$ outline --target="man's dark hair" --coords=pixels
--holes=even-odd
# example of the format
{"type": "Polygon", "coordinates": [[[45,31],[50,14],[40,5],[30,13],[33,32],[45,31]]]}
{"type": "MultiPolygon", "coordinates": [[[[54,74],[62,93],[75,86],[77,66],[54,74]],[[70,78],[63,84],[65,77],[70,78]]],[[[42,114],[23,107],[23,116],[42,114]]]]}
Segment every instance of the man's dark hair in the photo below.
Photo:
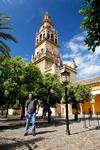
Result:
{"type": "Polygon", "coordinates": [[[29,92],[28,95],[31,94],[33,97],[33,93],[31,92],[29,92]]]}

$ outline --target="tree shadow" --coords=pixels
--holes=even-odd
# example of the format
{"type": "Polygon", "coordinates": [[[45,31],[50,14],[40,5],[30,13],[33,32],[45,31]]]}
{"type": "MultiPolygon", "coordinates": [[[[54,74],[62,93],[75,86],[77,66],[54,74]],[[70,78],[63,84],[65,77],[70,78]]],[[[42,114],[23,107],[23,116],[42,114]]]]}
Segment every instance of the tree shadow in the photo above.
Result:
{"type": "Polygon", "coordinates": [[[96,130],[100,130],[100,125],[98,126],[96,126],[96,130]]]}
{"type": "Polygon", "coordinates": [[[100,130],[100,127],[96,127],[94,128],[87,128],[87,130],[76,132],[71,134],[71,135],[83,133],[88,132],[95,130],[100,130]]]}
{"type": "MultiPolygon", "coordinates": [[[[4,120],[0,121],[1,123],[0,128],[0,132],[4,132],[2,131],[10,129],[12,130],[22,128],[25,126],[25,119],[23,120],[21,120],[17,118],[17,119],[4,120]]],[[[48,123],[48,121],[40,118],[39,116],[36,121],[36,128],[43,128],[47,127],[52,126],[56,127],[61,126],[66,124],[66,119],[62,118],[54,117],[52,118],[51,123],[48,123]]],[[[80,123],[81,121],[85,121],[85,120],[81,118],[80,117],[78,121],[76,121],[73,119],[69,119],[69,125],[75,123],[80,123]]],[[[31,122],[30,127],[32,124],[31,122]]]]}
{"type": "MultiPolygon", "coordinates": [[[[0,133],[2,131],[3,132],[5,130],[12,129],[12,130],[20,128],[23,128],[25,125],[25,120],[21,120],[19,119],[15,120],[14,118],[14,120],[12,119],[10,120],[2,120],[1,122],[2,124],[0,126],[0,133]]],[[[54,118],[52,119],[51,124],[50,122],[49,124],[47,120],[42,120],[44,119],[37,118],[36,123],[36,128],[42,128],[52,126],[56,126],[54,127],[64,125],[66,123],[65,119],[59,118],[60,119],[56,118],[58,119],[54,118]]],[[[32,124],[33,123],[30,123],[30,127],[32,124]]]]}
{"type": "MultiPolygon", "coordinates": [[[[36,132],[36,135],[41,134],[43,134],[55,132],[58,130],[52,130],[50,131],[42,131],[36,132]]],[[[31,135],[32,135],[32,133],[28,134],[31,135]]]]}
{"type": "Polygon", "coordinates": [[[15,122],[12,123],[6,122],[8,124],[2,125],[0,125],[0,132],[4,130],[12,129],[13,130],[14,129],[21,128],[25,126],[25,122],[20,122],[18,121],[17,123],[15,122]]]}
{"type": "MultiPolygon", "coordinates": [[[[15,119],[14,120],[12,119],[10,120],[2,120],[1,122],[2,124],[0,126],[0,132],[4,132],[2,131],[10,129],[12,130],[21,128],[25,127],[25,120],[15,119]]],[[[66,119],[60,118],[55,118],[57,117],[53,118],[52,117],[51,123],[48,123],[48,121],[40,118],[37,118],[36,123],[36,128],[43,128],[47,127],[52,126],[56,127],[61,126],[66,124],[66,119]]],[[[75,123],[76,122],[72,119],[70,119],[69,122],[69,124],[75,123]]],[[[32,124],[33,123],[30,123],[30,127],[32,124]]]]}
{"type": "Polygon", "coordinates": [[[34,143],[40,141],[44,139],[43,137],[39,137],[37,138],[36,138],[29,140],[26,141],[21,139],[11,138],[13,139],[5,138],[0,138],[0,141],[5,140],[6,142],[5,143],[1,143],[0,146],[0,150],[10,150],[8,149],[12,150],[15,150],[16,148],[25,147],[25,149],[28,148],[30,150],[32,150],[36,148],[37,146],[38,148],[38,145],[34,143]],[[10,144],[9,142],[10,140],[10,144]]]}

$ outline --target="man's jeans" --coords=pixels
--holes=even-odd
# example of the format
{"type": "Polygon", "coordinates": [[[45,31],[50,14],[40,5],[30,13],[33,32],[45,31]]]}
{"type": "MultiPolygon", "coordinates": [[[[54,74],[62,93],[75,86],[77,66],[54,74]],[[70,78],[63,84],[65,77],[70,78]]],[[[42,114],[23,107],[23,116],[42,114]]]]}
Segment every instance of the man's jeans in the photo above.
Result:
{"type": "Polygon", "coordinates": [[[28,133],[29,132],[30,122],[32,118],[32,133],[35,133],[35,129],[36,131],[35,127],[36,115],[36,113],[31,113],[33,114],[27,113],[26,118],[26,122],[25,133],[28,133]]]}

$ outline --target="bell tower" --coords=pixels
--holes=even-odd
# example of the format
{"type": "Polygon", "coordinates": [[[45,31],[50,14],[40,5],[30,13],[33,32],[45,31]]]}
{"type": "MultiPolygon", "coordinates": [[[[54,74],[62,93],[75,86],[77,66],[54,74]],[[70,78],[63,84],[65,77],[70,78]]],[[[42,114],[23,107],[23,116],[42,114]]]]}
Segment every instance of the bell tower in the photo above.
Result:
{"type": "Polygon", "coordinates": [[[61,62],[59,51],[58,34],[55,29],[53,24],[52,23],[51,18],[48,14],[48,12],[46,12],[43,18],[42,25],[41,23],[40,29],[38,33],[36,33],[35,50],[34,55],[32,57],[32,62],[37,65],[40,69],[42,73],[50,73],[52,69],[52,66],[56,66],[56,67],[60,66],[61,62]]]}

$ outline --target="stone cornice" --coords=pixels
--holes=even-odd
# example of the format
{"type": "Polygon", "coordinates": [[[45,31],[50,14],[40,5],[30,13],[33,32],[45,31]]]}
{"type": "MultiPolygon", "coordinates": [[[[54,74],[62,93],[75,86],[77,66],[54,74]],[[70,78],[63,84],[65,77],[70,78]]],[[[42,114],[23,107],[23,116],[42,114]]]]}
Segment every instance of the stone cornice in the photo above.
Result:
{"type": "MultiPolygon", "coordinates": [[[[77,73],[76,69],[73,68],[67,65],[66,64],[66,69],[70,70],[75,73],[77,73]]],[[[63,70],[65,68],[61,67],[60,70],[63,70]]],[[[63,64],[63,66],[64,66],[64,65],[63,64]]]]}
{"type": "Polygon", "coordinates": [[[38,33],[36,34],[38,35],[45,31],[45,29],[47,29],[52,32],[57,36],[58,33],[57,32],[52,30],[51,28],[47,27],[46,27],[43,29],[38,33]]]}
{"type": "Polygon", "coordinates": [[[59,48],[60,46],[52,41],[46,38],[40,42],[36,45],[35,44],[35,48],[36,48],[46,41],[49,42],[55,46],[59,48]]]}
{"type": "Polygon", "coordinates": [[[48,60],[53,63],[53,60],[46,56],[44,56],[40,58],[33,61],[33,64],[37,64],[42,61],[44,60],[48,60]]]}
{"type": "Polygon", "coordinates": [[[91,88],[93,87],[100,86],[100,82],[96,82],[98,83],[85,84],[83,84],[91,88]]]}
{"type": "Polygon", "coordinates": [[[83,80],[78,80],[74,82],[77,83],[85,85],[91,85],[95,84],[100,83],[100,76],[96,76],[98,77],[94,77],[89,79],[83,80]]]}

